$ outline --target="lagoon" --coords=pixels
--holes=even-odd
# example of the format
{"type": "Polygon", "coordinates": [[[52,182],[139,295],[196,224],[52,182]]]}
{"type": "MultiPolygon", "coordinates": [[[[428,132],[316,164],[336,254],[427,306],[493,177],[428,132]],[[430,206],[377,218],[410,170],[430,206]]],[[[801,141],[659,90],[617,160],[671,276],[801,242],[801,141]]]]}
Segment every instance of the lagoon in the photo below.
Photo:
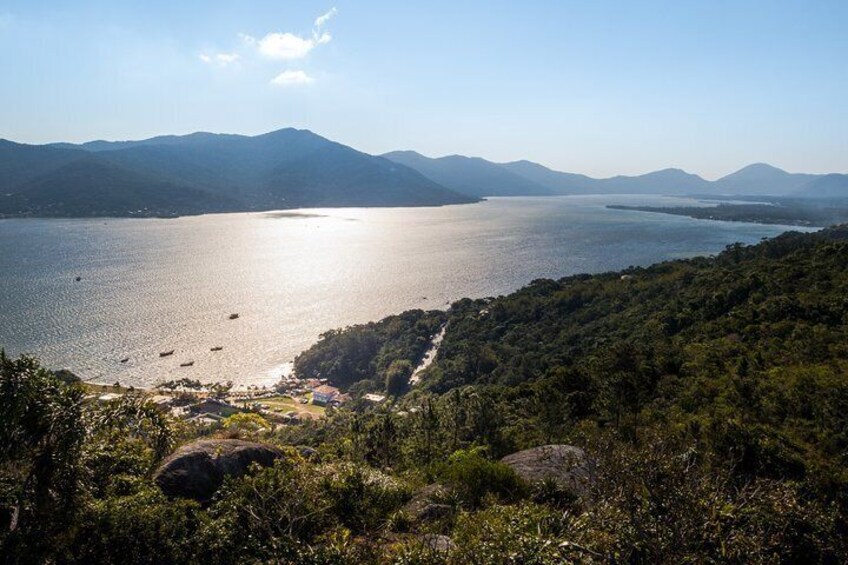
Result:
{"type": "Polygon", "coordinates": [[[605,208],[610,204],[657,206],[701,205],[693,199],[618,195],[491,199],[477,204],[431,208],[317,209],[264,213],[209,215],[168,219],[16,219],[0,221],[0,345],[9,354],[31,353],[53,368],[67,368],[91,381],[148,387],[162,380],[187,377],[205,382],[231,380],[242,386],[272,384],[292,359],[328,329],[366,322],[413,308],[446,308],[454,299],[506,294],[537,278],[601,272],[665,260],[716,253],[733,242],[753,243],[791,228],[781,226],[699,220],[686,217],[605,208]],[[175,354],[161,358],[158,353],[174,349],[175,354]]]}

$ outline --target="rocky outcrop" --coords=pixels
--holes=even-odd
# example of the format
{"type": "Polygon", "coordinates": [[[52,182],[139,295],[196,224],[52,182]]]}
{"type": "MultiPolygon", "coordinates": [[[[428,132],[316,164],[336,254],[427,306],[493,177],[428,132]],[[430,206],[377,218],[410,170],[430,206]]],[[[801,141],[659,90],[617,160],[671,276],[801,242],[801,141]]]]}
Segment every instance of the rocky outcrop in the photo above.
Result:
{"type": "Polygon", "coordinates": [[[456,546],[450,537],[444,535],[432,534],[426,534],[421,537],[423,544],[431,550],[438,553],[446,553],[452,551],[456,546]]]}
{"type": "Polygon", "coordinates": [[[436,484],[430,484],[417,492],[404,506],[402,510],[414,524],[428,521],[437,520],[449,515],[453,512],[453,507],[438,502],[442,500],[448,495],[448,491],[443,486],[436,484]]]}
{"type": "Polygon", "coordinates": [[[270,466],[277,459],[283,456],[282,452],[275,447],[258,443],[230,439],[199,440],[183,446],[166,459],[154,475],[155,482],[167,496],[189,498],[204,502],[208,501],[221,485],[227,476],[243,476],[254,462],[262,466],[270,466]]]}
{"type": "Polygon", "coordinates": [[[566,445],[546,445],[517,452],[503,458],[501,462],[509,466],[524,480],[531,483],[547,480],[554,480],[560,487],[585,500],[589,498],[590,489],[596,480],[596,464],[583,450],[577,447],[566,445]]]}

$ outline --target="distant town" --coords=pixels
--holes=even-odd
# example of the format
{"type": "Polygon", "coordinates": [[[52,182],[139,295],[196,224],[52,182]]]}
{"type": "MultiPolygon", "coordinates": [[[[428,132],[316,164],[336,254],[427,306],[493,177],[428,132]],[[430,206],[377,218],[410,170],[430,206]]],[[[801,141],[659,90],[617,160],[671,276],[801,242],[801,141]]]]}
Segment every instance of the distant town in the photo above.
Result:
{"type": "MultiPolygon", "coordinates": [[[[298,425],[306,421],[323,418],[327,409],[336,409],[352,400],[350,395],[342,392],[323,378],[303,379],[293,375],[285,375],[272,388],[252,386],[244,390],[233,390],[232,383],[205,383],[187,378],[158,383],[152,390],[147,391],[150,401],[161,410],[182,421],[212,430],[223,426],[227,418],[240,413],[253,413],[261,416],[270,423],[276,425],[298,425]]],[[[90,392],[87,399],[94,402],[107,403],[119,400],[126,394],[140,392],[136,388],[123,386],[117,382],[112,385],[88,384],[90,392]]],[[[385,401],[385,395],[369,393],[357,400],[371,404],[379,404],[385,401]]],[[[64,374],[74,376],[68,371],[59,371],[64,374]]]]}

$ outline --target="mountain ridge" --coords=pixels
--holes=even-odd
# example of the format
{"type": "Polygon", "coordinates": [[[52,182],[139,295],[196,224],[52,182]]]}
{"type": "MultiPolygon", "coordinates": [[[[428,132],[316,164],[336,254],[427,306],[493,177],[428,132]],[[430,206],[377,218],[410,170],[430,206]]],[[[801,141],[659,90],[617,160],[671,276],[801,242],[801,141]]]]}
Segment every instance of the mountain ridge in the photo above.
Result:
{"type": "Polygon", "coordinates": [[[323,137],[310,130],[287,127],[253,136],[199,131],[184,135],[161,135],[139,140],[95,140],[83,143],[22,144],[0,138],[0,216],[170,216],[211,212],[235,212],[314,207],[371,206],[428,206],[476,202],[488,196],[538,196],[608,194],[633,194],[691,196],[781,196],[820,200],[848,198],[848,174],[823,175],[790,173],[766,163],[753,163],[712,182],[674,167],[637,175],[620,175],[604,178],[559,171],[528,160],[499,163],[457,154],[434,158],[409,150],[371,155],[323,137]],[[64,168],[79,160],[79,166],[64,168]]]}
{"type": "Polygon", "coordinates": [[[533,193],[523,190],[520,182],[485,193],[474,191],[479,196],[523,196],[538,195],[540,188],[552,195],[609,194],[642,194],[688,196],[785,196],[831,198],[848,198],[848,187],[843,191],[837,180],[832,180],[825,196],[816,196],[815,187],[803,191],[804,187],[828,175],[797,173],[790,173],[766,163],[754,163],[716,180],[710,181],[681,169],[671,167],[638,175],[620,175],[604,178],[596,178],[581,174],[558,171],[528,160],[497,163],[477,157],[450,156],[430,158],[411,150],[389,152],[383,156],[411,167],[443,185],[461,192],[466,185],[482,182],[482,178],[470,178],[465,174],[458,176],[443,164],[458,158],[472,160],[480,166],[484,164],[489,172],[500,169],[533,183],[533,193]]]}
{"type": "Polygon", "coordinates": [[[80,144],[29,145],[0,140],[0,216],[171,216],[212,212],[236,212],[326,206],[429,206],[475,202],[479,199],[451,191],[410,168],[358,151],[305,130],[286,128],[255,136],[198,132],[184,136],[162,136],[136,141],[96,141],[80,144]]]}

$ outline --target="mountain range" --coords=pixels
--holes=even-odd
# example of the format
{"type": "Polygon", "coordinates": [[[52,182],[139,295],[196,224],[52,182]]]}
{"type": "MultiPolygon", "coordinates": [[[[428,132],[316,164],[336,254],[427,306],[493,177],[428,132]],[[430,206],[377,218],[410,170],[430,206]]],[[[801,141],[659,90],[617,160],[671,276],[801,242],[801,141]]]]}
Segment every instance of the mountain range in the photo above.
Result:
{"type": "Polygon", "coordinates": [[[564,195],[571,194],[646,194],[690,196],[762,196],[812,198],[848,198],[848,175],[840,174],[819,175],[790,173],[766,164],[753,164],[715,181],[709,181],[681,170],[671,168],[636,176],[620,176],[598,179],[579,174],[556,171],[526,160],[500,164],[480,159],[455,155],[441,158],[429,158],[412,151],[397,151],[382,155],[386,158],[413,168],[442,185],[458,192],[481,197],[488,196],[564,195]]]}
{"type": "Polygon", "coordinates": [[[848,174],[815,175],[790,173],[765,164],[754,164],[713,182],[678,169],[666,169],[638,176],[618,176],[601,180],[584,175],[556,171],[529,161],[501,163],[457,155],[431,159],[413,151],[397,151],[378,156],[367,154],[307,131],[287,128],[256,136],[202,133],[179,136],[163,136],[137,141],[96,141],[80,144],[27,145],[0,139],[0,216],[170,216],[216,212],[249,211],[311,207],[378,206],[424,206],[469,203],[488,196],[544,196],[578,194],[632,194],[766,196],[831,199],[848,197],[848,174]]]}

